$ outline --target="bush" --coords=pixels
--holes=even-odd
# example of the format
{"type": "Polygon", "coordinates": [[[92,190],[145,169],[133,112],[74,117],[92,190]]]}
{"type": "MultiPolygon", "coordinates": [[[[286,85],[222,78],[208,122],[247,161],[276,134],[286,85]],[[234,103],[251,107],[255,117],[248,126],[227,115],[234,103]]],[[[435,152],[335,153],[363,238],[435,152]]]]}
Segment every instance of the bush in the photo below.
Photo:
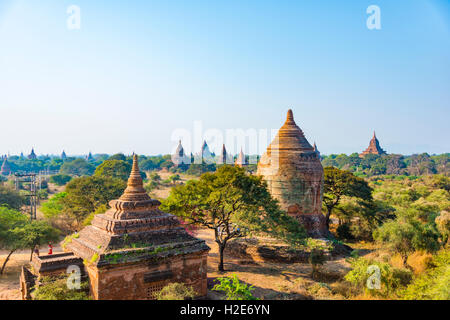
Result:
{"type": "Polygon", "coordinates": [[[49,195],[47,190],[42,189],[37,192],[38,199],[40,200],[44,200],[48,199],[48,197],[49,195]]]}
{"type": "Polygon", "coordinates": [[[312,272],[311,276],[314,278],[317,273],[320,269],[321,266],[325,263],[326,259],[326,257],[323,250],[317,249],[313,249],[310,254],[309,257],[309,262],[312,266],[312,272]]]}
{"type": "Polygon", "coordinates": [[[449,289],[450,285],[450,250],[441,250],[432,260],[430,270],[426,271],[425,274],[417,276],[414,280],[400,295],[402,299],[409,300],[450,300],[450,293],[449,289]]]}
{"type": "Polygon", "coordinates": [[[34,300],[90,300],[89,293],[89,284],[86,280],[81,282],[79,290],[73,289],[68,289],[67,282],[68,278],[65,276],[61,277],[43,277],[40,284],[34,293],[34,300]]]}
{"type": "Polygon", "coordinates": [[[401,269],[393,268],[390,264],[362,258],[351,258],[350,261],[352,269],[344,278],[349,282],[359,289],[364,291],[370,295],[386,297],[395,294],[397,290],[403,288],[411,282],[412,278],[412,272],[407,269],[401,269]],[[379,278],[377,274],[379,269],[379,278]]]}
{"type": "Polygon", "coordinates": [[[217,279],[221,284],[216,284],[212,289],[216,291],[224,291],[227,297],[227,300],[259,300],[252,295],[253,286],[249,286],[246,284],[242,284],[239,280],[236,274],[232,274],[231,277],[221,277],[217,279]]]}
{"type": "Polygon", "coordinates": [[[354,238],[351,232],[350,226],[348,223],[344,223],[344,224],[339,225],[336,230],[337,234],[340,239],[347,239],[351,240],[354,239],[354,238]]]}
{"type": "Polygon", "coordinates": [[[441,238],[444,245],[448,243],[450,236],[450,212],[446,211],[442,211],[439,216],[435,219],[435,222],[441,238]]]}
{"type": "Polygon", "coordinates": [[[193,299],[196,295],[196,293],[193,288],[182,283],[171,283],[163,288],[156,296],[157,300],[188,300],[193,299]]]}

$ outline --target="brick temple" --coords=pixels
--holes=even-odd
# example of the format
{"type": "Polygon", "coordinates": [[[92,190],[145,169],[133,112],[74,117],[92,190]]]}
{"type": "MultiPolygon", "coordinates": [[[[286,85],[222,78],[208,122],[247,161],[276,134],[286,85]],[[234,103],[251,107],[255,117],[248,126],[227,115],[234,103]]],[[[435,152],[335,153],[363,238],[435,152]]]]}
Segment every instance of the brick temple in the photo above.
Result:
{"type": "Polygon", "coordinates": [[[300,221],[304,226],[310,236],[319,238],[327,236],[328,232],[326,227],[325,218],[322,213],[323,180],[324,176],[323,169],[317,149],[310,145],[301,129],[295,123],[292,110],[288,110],[287,118],[284,124],[279,130],[276,136],[262,156],[258,164],[257,174],[262,176],[268,185],[268,188],[273,197],[279,201],[281,208],[300,221]]]}
{"type": "Polygon", "coordinates": [[[378,140],[376,137],[375,131],[374,131],[372,139],[370,141],[368,148],[359,155],[362,159],[365,155],[370,154],[379,155],[386,154],[386,152],[381,148],[378,140]]]}
{"type": "Polygon", "coordinates": [[[95,215],[91,225],[86,227],[63,244],[66,253],[40,257],[34,255],[32,263],[34,273],[28,270],[23,270],[21,278],[22,294],[24,298],[30,295],[26,291],[34,277],[39,277],[40,272],[65,273],[68,266],[75,264],[82,265],[83,271],[89,278],[91,295],[94,299],[105,300],[109,299],[118,300],[151,300],[167,283],[180,282],[193,287],[199,297],[207,295],[207,256],[210,249],[205,242],[188,234],[176,217],[159,209],[160,202],[149,197],[144,188],[138,165],[138,158],[134,154],[132,169],[126,189],[120,198],[109,203],[111,208],[106,213],[95,215]]]}

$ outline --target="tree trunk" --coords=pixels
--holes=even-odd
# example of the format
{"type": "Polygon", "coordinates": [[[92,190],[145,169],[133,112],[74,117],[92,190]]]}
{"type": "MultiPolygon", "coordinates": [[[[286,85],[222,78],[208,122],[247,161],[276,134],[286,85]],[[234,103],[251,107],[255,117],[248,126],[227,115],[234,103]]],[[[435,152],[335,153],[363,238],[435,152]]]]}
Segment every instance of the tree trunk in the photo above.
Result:
{"type": "Polygon", "coordinates": [[[16,250],[12,250],[8,255],[5,260],[0,271],[0,274],[3,274],[5,268],[8,261],[9,261],[10,257],[16,250]]]}
{"type": "Polygon", "coordinates": [[[326,222],[326,226],[328,231],[329,230],[330,220],[331,213],[332,211],[332,207],[327,207],[326,222]]]}
{"type": "Polygon", "coordinates": [[[218,267],[218,271],[224,271],[224,261],[223,263],[224,254],[225,244],[219,244],[219,259],[220,259],[218,267]]]}
{"type": "Polygon", "coordinates": [[[33,253],[34,249],[32,247],[30,257],[30,263],[32,261],[33,253]]]}
{"type": "Polygon", "coordinates": [[[412,267],[407,263],[408,255],[402,255],[402,260],[404,267],[412,271],[413,271],[412,267]]]}

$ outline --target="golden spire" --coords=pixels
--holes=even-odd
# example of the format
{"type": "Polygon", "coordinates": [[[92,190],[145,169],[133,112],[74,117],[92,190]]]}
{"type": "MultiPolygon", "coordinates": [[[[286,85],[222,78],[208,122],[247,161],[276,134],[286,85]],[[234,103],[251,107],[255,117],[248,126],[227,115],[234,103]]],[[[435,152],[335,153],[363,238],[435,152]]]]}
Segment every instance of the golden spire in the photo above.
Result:
{"type": "Polygon", "coordinates": [[[143,186],[143,181],[140,172],[138,164],[138,156],[135,154],[133,154],[133,163],[131,172],[128,181],[127,186],[123,194],[120,198],[120,200],[129,201],[137,201],[146,200],[150,199],[143,186]]]}
{"type": "Polygon", "coordinates": [[[292,110],[290,108],[287,113],[287,117],[286,122],[291,122],[295,123],[292,110]]]}

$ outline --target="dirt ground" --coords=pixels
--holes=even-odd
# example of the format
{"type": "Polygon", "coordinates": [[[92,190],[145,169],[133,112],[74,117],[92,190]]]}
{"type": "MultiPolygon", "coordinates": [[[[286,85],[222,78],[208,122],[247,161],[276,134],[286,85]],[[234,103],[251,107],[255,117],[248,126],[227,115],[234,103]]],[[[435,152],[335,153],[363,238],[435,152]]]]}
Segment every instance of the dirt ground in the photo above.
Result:
{"type": "MultiPolygon", "coordinates": [[[[218,277],[236,274],[240,280],[254,287],[254,295],[261,299],[345,299],[342,295],[335,293],[333,286],[338,283],[342,277],[349,269],[348,263],[342,258],[328,262],[324,265],[319,279],[311,279],[311,265],[303,263],[257,263],[225,255],[225,272],[217,272],[217,266],[219,260],[217,246],[213,238],[213,233],[209,230],[199,230],[196,236],[205,240],[211,249],[208,260],[208,276],[210,284],[218,277]]],[[[21,251],[13,254],[7,265],[4,275],[0,276],[0,300],[13,300],[20,299],[19,278],[21,266],[29,262],[29,251],[21,251]]],[[[0,264],[6,259],[7,252],[0,250],[0,264]]],[[[61,247],[55,247],[54,252],[61,252],[61,247]]],[[[48,248],[41,248],[41,253],[45,253],[48,248]]]]}
{"type": "MultiPolygon", "coordinates": [[[[20,299],[20,284],[19,279],[22,266],[29,263],[30,255],[30,250],[25,250],[23,251],[18,251],[11,255],[10,259],[7,264],[3,275],[0,275],[0,300],[16,300],[20,299]]],[[[4,250],[0,250],[0,265],[3,265],[4,260],[7,256],[8,252],[4,250]]],[[[53,246],[53,252],[55,253],[62,252],[62,248],[59,246],[53,246]]],[[[47,248],[40,248],[41,254],[46,253],[47,248]]]]}

